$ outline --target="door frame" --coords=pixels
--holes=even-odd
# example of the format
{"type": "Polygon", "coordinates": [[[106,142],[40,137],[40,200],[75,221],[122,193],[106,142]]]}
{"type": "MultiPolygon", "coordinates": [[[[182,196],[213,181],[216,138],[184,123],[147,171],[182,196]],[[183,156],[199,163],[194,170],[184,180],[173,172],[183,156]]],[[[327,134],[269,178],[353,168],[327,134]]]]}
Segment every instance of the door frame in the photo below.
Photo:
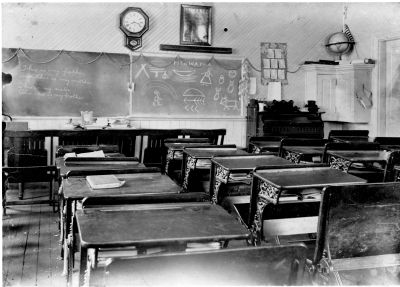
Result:
{"type": "Polygon", "coordinates": [[[374,69],[373,74],[372,80],[373,94],[373,100],[375,103],[374,107],[372,110],[372,118],[377,120],[371,126],[372,131],[375,136],[386,136],[386,71],[386,47],[388,41],[396,40],[400,40],[400,35],[396,36],[390,35],[382,35],[374,37],[374,55],[377,60],[377,69],[374,69]]]}

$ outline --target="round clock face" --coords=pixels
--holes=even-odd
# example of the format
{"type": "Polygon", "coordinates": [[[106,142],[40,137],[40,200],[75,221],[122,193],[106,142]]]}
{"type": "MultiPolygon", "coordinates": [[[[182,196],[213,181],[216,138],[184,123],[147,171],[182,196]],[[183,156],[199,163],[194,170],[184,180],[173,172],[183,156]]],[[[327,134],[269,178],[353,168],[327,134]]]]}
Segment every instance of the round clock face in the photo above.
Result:
{"type": "Polygon", "coordinates": [[[134,11],[130,11],[124,15],[122,22],[122,25],[129,31],[133,33],[137,33],[143,30],[145,26],[146,21],[144,17],[140,12],[134,11]]]}

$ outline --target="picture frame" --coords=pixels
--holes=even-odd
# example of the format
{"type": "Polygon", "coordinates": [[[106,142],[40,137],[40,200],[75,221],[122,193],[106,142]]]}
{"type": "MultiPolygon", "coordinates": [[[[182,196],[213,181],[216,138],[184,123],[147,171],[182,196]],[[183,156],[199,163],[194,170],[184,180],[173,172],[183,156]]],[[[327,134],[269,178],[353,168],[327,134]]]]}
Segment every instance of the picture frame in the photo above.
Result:
{"type": "Polygon", "coordinates": [[[212,26],[212,6],[193,5],[181,4],[180,29],[180,45],[190,45],[207,46],[211,46],[212,26]]]}

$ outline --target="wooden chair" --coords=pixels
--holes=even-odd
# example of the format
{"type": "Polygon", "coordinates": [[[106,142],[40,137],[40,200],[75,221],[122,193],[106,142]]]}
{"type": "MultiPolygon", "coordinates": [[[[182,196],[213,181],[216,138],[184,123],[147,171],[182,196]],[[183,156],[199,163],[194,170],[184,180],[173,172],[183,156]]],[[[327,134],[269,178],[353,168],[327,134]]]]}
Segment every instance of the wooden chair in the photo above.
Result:
{"type": "Polygon", "coordinates": [[[323,189],[318,225],[317,242],[311,270],[316,284],[321,285],[400,285],[400,234],[399,229],[400,199],[400,183],[376,183],[374,184],[362,184],[351,186],[333,186],[323,189]]]}
{"type": "Polygon", "coordinates": [[[383,182],[389,182],[398,181],[398,179],[396,177],[395,166],[398,165],[396,166],[400,165],[400,150],[396,150],[391,152],[390,153],[385,169],[383,178],[383,182]]]}
{"type": "Polygon", "coordinates": [[[153,286],[168,285],[195,286],[232,286],[281,285],[303,285],[305,255],[306,247],[300,244],[296,245],[237,248],[208,251],[199,251],[191,253],[175,253],[116,260],[104,268],[98,268],[91,272],[89,278],[89,285],[97,286],[98,283],[104,286],[142,286],[146,285],[153,286]]]}
{"type": "MultiPolygon", "coordinates": [[[[380,150],[380,144],[373,142],[368,142],[346,143],[330,142],[325,145],[325,148],[323,154],[323,163],[329,164],[329,156],[328,152],[336,150],[341,151],[339,150],[354,151],[363,151],[380,150]]],[[[359,177],[366,179],[371,182],[382,182],[384,173],[384,169],[366,166],[360,167],[349,167],[348,173],[352,174],[359,177]]]]}
{"type": "Polygon", "coordinates": [[[328,135],[328,139],[329,141],[333,141],[333,138],[336,137],[368,137],[369,133],[369,130],[330,130],[329,134],[328,135]]]}
{"type": "MultiPolygon", "coordinates": [[[[291,160],[290,156],[288,156],[288,154],[285,150],[286,147],[294,146],[307,147],[323,147],[329,141],[325,139],[316,139],[294,138],[283,138],[281,141],[278,154],[281,157],[291,160]]],[[[294,161],[298,163],[302,161],[309,162],[313,162],[313,156],[307,155],[308,154],[304,154],[294,161]]],[[[316,161],[318,162],[322,162],[322,151],[321,153],[321,160],[316,161]]]]}
{"type": "Polygon", "coordinates": [[[35,166],[31,167],[3,167],[2,170],[3,192],[2,190],[3,202],[3,214],[6,214],[6,210],[7,206],[12,205],[40,204],[46,203],[50,203],[53,207],[53,211],[55,211],[56,201],[54,197],[54,193],[53,186],[58,177],[58,170],[56,166],[35,166]],[[9,184],[14,183],[19,183],[23,185],[27,182],[49,182],[49,200],[35,200],[13,201],[7,201],[7,191],[9,188],[9,184]]]}

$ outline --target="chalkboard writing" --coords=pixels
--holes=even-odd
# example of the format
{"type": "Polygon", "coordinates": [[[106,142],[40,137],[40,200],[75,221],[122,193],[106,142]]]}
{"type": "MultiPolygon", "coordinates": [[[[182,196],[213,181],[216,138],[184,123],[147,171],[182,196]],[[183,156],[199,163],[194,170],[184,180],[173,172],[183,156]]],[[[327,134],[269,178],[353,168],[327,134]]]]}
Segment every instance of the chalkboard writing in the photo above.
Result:
{"type": "Polygon", "coordinates": [[[174,57],[150,56],[141,56],[132,60],[132,80],[135,84],[132,110],[134,115],[158,115],[162,116],[169,115],[178,115],[194,117],[209,116],[236,116],[241,114],[241,103],[238,93],[238,87],[240,76],[241,60],[217,60],[213,58],[203,59],[174,57]]]}
{"type": "Polygon", "coordinates": [[[93,116],[123,116],[129,114],[129,98],[130,94],[128,90],[129,76],[129,55],[121,54],[109,54],[85,52],[30,50],[3,49],[3,72],[12,74],[13,82],[3,88],[3,112],[15,116],[79,116],[81,111],[86,110],[93,111],[93,116]]]}

